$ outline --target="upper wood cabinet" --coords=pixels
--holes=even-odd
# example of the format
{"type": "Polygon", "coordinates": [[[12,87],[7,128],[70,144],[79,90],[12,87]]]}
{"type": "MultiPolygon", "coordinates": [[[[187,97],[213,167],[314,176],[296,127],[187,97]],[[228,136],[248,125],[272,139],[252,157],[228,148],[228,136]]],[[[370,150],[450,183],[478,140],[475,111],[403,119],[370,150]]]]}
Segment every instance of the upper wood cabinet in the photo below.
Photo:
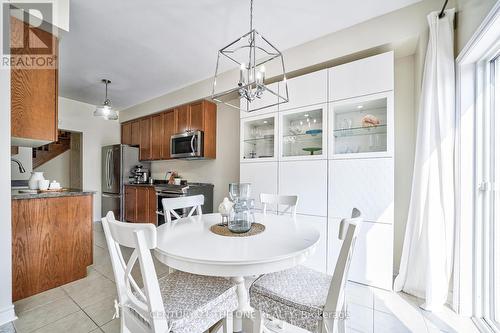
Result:
{"type": "Polygon", "coordinates": [[[165,142],[164,119],[164,113],[163,113],[152,116],[151,119],[151,160],[157,160],[161,159],[164,153],[165,142]]]}
{"type": "Polygon", "coordinates": [[[138,146],[140,143],[140,122],[139,120],[135,120],[131,122],[131,141],[130,145],[138,146]]]}
{"type": "Polygon", "coordinates": [[[151,148],[152,147],[151,142],[151,117],[147,117],[140,120],[140,141],[139,148],[140,146],[139,157],[140,160],[151,160],[152,155],[151,148]]]}
{"type": "Polygon", "coordinates": [[[163,120],[164,124],[163,129],[164,127],[164,140],[163,153],[161,159],[170,159],[170,139],[173,134],[175,134],[176,127],[177,125],[176,114],[174,110],[170,110],[166,112],[165,111],[163,120]]]}
{"type": "Polygon", "coordinates": [[[136,145],[140,147],[140,160],[163,160],[170,159],[170,139],[173,134],[199,130],[204,132],[204,158],[212,159],[216,158],[216,104],[203,100],[177,107],[160,113],[126,122],[121,124],[121,144],[136,145]]]}
{"type": "MultiPolygon", "coordinates": [[[[47,45],[52,45],[52,54],[42,56],[46,59],[48,55],[57,63],[49,68],[40,68],[32,69],[11,67],[11,129],[12,145],[29,146],[37,147],[57,140],[58,120],[57,112],[58,94],[58,72],[57,68],[58,46],[58,39],[47,31],[30,27],[39,39],[47,45]]],[[[17,19],[11,17],[11,45],[19,45],[20,42],[24,45],[29,45],[25,36],[24,41],[19,40],[23,30],[27,24],[17,19]]],[[[38,56],[27,46],[22,48],[10,49],[13,57],[33,54],[33,57],[38,56]]]]}
{"type": "Polygon", "coordinates": [[[189,113],[190,119],[189,126],[189,130],[193,131],[198,130],[204,130],[204,121],[205,113],[203,107],[203,101],[193,103],[189,105],[189,113]]]}
{"type": "Polygon", "coordinates": [[[184,105],[175,109],[175,112],[177,116],[177,122],[176,126],[175,133],[180,133],[185,132],[190,130],[190,124],[189,107],[188,105],[184,105]]]}
{"type": "Polygon", "coordinates": [[[126,122],[128,123],[123,123],[121,126],[121,143],[124,144],[131,145],[132,139],[132,135],[131,137],[132,131],[131,133],[132,126],[130,122],[126,122]]]}

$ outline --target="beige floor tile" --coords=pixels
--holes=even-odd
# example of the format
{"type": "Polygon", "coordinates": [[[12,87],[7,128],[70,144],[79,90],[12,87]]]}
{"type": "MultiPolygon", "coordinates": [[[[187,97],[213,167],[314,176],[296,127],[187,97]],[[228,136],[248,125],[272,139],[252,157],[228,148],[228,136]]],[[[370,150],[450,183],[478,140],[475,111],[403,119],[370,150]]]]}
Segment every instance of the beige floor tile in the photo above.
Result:
{"type": "Polygon", "coordinates": [[[100,328],[106,333],[120,333],[120,319],[114,319],[100,328]]]}
{"type": "Polygon", "coordinates": [[[51,289],[41,293],[25,298],[14,303],[15,309],[16,314],[20,314],[26,311],[30,310],[39,306],[44,305],[58,299],[66,297],[65,293],[62,289],[58,287],[58,288],[51,289]]]}
{"type": "Polygon", "coordinates": [[[88,277],[63,286],[62,287],[75,302],[82,308],[86,307],[107,297],[116,295],[116,288],[114,283],[105,277],[96,272],[97,276],[88,277]]]}
{"type": "Polygon", "coordinates": [[[91,333],[102,333],[103,331],[99,328],[96,329],[90,332],[91,333]]]}
{"type": "Polygon", "coordinates": [[[111,263],[108,250],[105,248],[100,247],[96,245],[94,245],[93,252],[93,265],[96,266],[105,264],[109,264],[110,265],[111,263]]]}
{"type": "Polygon", "coordinates": [[[53,323],[47,325],[41,328],[34,331],[33,333],[53,333],[57,332],[86,333],[90,332],[98,328],[96,324],[82,311],[79,311],[63,318],[53,323]]]}
{"type": "Polygon", "coordinates": [[[14,321],[14,325],[18,333],[30,332],[34,330],[56,321],[80,310],[80,308],[68,297],[64,297],[44,305],[39,306],[31,310],[18,314],[18,319],[14,321]]]}
{"type": "Polygon", "coordinates": [[[114,296],[108,297],[99,301],[88,306],[83,309],[86,314],[96,323],[100,326],[102,326],[107,323],[111,321],[115,312],[114,303],[115,298],[114,296]]]}
{"type": "Polygon", "coordinates": [[[346,286],[346,298],[349,303],[353,303],[359,305],[365,306],[366,307],[373,308],[373,299],[374,301],[373,293],[373,289],[367,286],[358,283],[348,282],[346,286]]]}
{"type": "Polygon", "coordinates": [[[104,233],[103,232],[94,230],[93,234],[94,236],[94,244],[102,248],[107,249],[107,245],[104,233]]]}

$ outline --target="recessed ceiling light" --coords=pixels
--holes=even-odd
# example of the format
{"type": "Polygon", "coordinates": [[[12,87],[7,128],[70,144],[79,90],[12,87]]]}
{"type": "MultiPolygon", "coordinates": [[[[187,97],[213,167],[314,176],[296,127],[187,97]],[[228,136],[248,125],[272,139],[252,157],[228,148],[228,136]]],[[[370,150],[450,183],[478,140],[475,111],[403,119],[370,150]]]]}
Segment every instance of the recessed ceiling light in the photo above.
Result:
{"type": "Polygon", "coordinates": [[[358,109],[362,109],[363,107],[363,105],[358,105],[357,107],[358,109]]]}
{"type": "Polygon", "coordinates": [[[309,114],[304,114],[304,117],[309,117],[309,114]]]}
{"type": "Polygon", "coordinates": [[[263,123],[266,124],[269,122],[266,120],[264,120],[263,123]]]}

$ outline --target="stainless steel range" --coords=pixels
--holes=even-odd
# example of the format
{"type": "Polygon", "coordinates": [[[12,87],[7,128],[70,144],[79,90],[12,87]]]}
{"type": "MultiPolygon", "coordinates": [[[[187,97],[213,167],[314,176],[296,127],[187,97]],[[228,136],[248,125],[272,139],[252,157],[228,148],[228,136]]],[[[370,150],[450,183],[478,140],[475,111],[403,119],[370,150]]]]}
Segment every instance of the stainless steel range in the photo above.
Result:
{"type": "MultiPolygon", "coordinates": [[[[205,196],[205,203],[202,207],[203,214],[213,213],[213,191],[214,185],[205,183],[189,183],[186,185],[179,185],[161,184],[155,185],[157,204],[158,226],[165,223],[164,213],[161,201],[164,198],[173,198],[185,196],[191,196],[201,194],[205,196]]],[[[177,210],[178,215],[184,216],[189,213],[189,209],[177,210]]]]}

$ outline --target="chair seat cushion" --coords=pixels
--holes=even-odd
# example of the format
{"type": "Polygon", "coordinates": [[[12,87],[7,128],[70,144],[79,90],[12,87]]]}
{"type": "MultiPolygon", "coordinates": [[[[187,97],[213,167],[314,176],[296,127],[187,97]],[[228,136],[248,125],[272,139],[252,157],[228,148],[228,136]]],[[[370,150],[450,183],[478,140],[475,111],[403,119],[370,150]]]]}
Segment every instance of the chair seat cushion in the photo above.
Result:
{"type": "Polygon", "coordinates": [[[235,311],[238,304],[236,292],[236,286],[230,281],[224,278],[204,276],[191,274],[179,271],[176,271],[158,280],[166,314],[172,332],[177,333],[200,333],[205,331],[219,320],[226,317],[226,314],[235,311]]]}
{"type": "Polygon", "coordinates": [[[250,289],[250,302],[251,306],[273,317],[310,331],[315,331],[318,323],[322,318],[323,310],[326,303],[328,293],[331,280],[331,276],[325,274],[302,266],[298,266],[291,269],[270,274],[264,275],[256,280],[252,285],[250,289]]]}

